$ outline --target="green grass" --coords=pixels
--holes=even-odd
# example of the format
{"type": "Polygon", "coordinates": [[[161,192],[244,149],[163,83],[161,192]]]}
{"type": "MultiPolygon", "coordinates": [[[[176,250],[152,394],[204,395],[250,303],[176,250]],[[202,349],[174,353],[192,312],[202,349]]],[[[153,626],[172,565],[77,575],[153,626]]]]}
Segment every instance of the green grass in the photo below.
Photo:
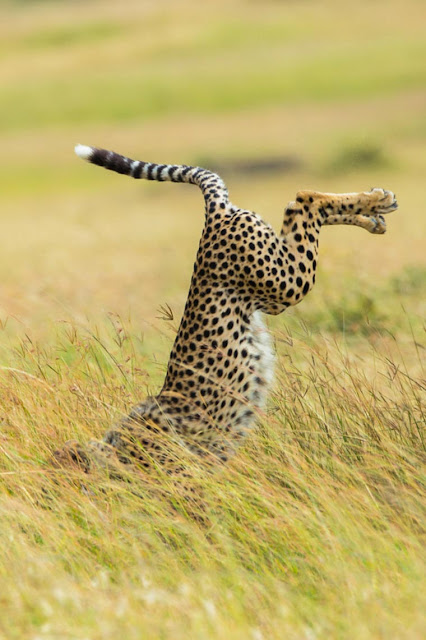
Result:
{"type": "MultiPolygon", "coordinates": [[[[222,53],[225,66],[218,66],[216,50],[198,57],[187,54],[172,57],[149,55],[145,62],[129,67],[115,66],[106,72],[97,62],[76,85],[70,84],[68,78],[56,75],[43,81],[38,77],[29,77],[24,85],[3,86],[0,114],[1,130],[6,131],[16,128],[74,125],[81,122],[94,123],[113,123],[164,116],[170,113],[211,113],[243,109],[248,103],[253,107],[282,103],[301,104],[334,100],[359,100],[366,96],[391,95],[404,90],[423,88],[426,78],[423,62],[426,55],[426,44],[422,38],[416,41],[369,43],[360,48],[358,44],[327,43],[316,50],[310,46],[305,53],[288,49],[285,44],[270,45],[260,50],[254,49],[245,41],[238,50],[222,53]],[[236,75],[235,70],[242,55],[246,58],[247,67],[236,75]],[[271,56],[275,61],[274,65],[269,64],[271,56]],[[220,91],[213,90],[219,85],[220,91]]],[[[137,60],[143,59],[143,53],[136,50],[130,53],[137,60]]]]}
{"type": "Polygon", "coordinates": [[[0,167],[2,246],[0,265],[0,638],[128,638],[355,639],[421,639],[424,628],[424,424],[425,218],[424,214],[425,134],[424,3],[360,2],[355,9],[336,1],[293,3],[262,2],[153,4],[129,1],[124,12],[115,2],[6,3],[0,26],[0,128],[3,134],[0,167]],[[207,157],[214,164],[287,157],[297,159],[292,172],[226,175],[234,202],[258,211],[278,229],[284,206],[301,186],[339,192],[382,186],[396,191],[401,210],[389,217],[388,234],[377,238],[353,228],[324,229],[321,239],[319,272],[315,288],[301,305],[269,321],[279,356],[275,387],[267,408],[245,446],[225,469],[208,477],[194,465],[194,483],[203,495],[204,510],[187,504],[172,481],[159,472],[118,481],[104,472],[64,474],[49,465],[50,454],[66,440],[99,438],[130,406],[159,389],[185,299],[202,221],[202,198],[191,186],[139,183],[81,164],[71,152],[75,142],[103,145],[146,160],[188,162],[207,157]],[[175,319],[164,321],[163,306],[170,305],[175,319]]]}

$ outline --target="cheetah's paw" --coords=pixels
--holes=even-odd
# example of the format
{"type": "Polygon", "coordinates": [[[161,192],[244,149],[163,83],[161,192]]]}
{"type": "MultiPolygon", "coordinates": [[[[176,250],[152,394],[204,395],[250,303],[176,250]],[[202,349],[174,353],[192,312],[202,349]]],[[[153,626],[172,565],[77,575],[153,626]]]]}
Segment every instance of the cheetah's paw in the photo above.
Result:
{"type": "Polygon", "coordinates": [[[54,452],[50,460],[50,464],[54,467],[59,468],[72,468],[81,470],[88,474],[90,467],[90,459],[85,448],[76,440],[71,440],[64,443],[62,447],[54,452]]]}
{"type": "Polygon", "coordinates": [[[393,192],[389,191],[379,188],[373,188],[369,193],[370,196],[373,196],[373,201],[371,204],[371,212],[375,214],[386,214],[396,210],[398,208],[398,204],[395,196],[393,192]]]}
{"type": "Polygon", "coordinates": [[[375,234],[384,234],[386,231],[386,224],[385,220],[382,215],[377,215],[379,216],[370,216],[371,226],[368,230],[372,233],[375,234]]]}

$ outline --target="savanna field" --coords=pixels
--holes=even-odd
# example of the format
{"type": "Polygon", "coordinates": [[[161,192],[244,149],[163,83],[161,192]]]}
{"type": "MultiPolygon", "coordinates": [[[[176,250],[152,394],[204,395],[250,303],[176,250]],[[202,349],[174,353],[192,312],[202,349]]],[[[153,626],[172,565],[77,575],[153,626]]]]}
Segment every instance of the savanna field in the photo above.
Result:
{"type": "Polygon", "coordinates": [[[3,1],[0,8],[0,540],[0,638],[26,640],[141,638],[270,640],[421,639],[425,628],[425,499],[424,484],[426,252],[426,73],[425,4],[421,0],[338,2],[168,1],[22,2],[3,1]],[[110,148],[141,160],[202,165],[220,171],[236,204],[257,211],[279,230],[284,206],[301,187],[342,193],[384,187],[395,192],[401,208],[387,217],[388,234],[376,237],[352,226],[322,229],[317,286],[300,305],[269,321],[279,356],[274,390],[265,413],[240,452],[224,470],[209,476],[193,469],[205,506],[198,518],[166,476],[117,480],[98,470],[89,475],[52,469],[48,458],[65,440],[98,438],[136,402],[159,390],[186,296],[203,220],[203,199],[195,186],[135,181],[82,163],[72,152],[78,142],[110,148]]]}

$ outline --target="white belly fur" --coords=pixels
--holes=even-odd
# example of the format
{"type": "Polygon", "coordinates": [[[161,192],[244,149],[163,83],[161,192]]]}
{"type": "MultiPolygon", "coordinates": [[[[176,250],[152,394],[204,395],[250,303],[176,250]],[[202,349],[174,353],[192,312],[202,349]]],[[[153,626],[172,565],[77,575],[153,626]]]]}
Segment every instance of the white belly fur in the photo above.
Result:
{"type": "Polygon", "coordinates": [[[259,359],[254,360],[254,375],[259,377],[264,381],[264,385],[256,385],[253,389],[253,401],[256,407],[263,408],[266,403],[268,392],[273,382],[274,376],[275,352],[272,338],[263,320],[263,315],[259,310],[252,314],[251,321],[252,335],[253,339],[252,350],[253,355],[259,355],[259,359]]]}

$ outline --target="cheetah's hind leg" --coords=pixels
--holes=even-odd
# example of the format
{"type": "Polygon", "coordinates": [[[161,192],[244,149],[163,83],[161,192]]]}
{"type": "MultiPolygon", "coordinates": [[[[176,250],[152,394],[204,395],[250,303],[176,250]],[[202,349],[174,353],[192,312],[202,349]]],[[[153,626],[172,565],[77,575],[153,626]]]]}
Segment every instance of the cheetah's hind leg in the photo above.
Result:
{"type": "Polygon", "coordinates": [[[379,188],[375,188],[367,192],[340,194],[324,194],[313,192],[300,192],[301,195],[310,196],[310,201],[316,203],[321,214],[323,225],[329,225],[342,224],[359,226],[374,234],[382,234],[386,232],[386,224],[383,216],[397,209],[398,205],[395,196],[392,192],[379,188]]]}
{"type": "Polygon", "coordinates": [[[366,224],[364,228],[371,233],[378,234],[382,234],[386,232],[386,223],[383,215],[390,213],[398,208],[398,204],[395,195],[390,191],[385,190],[381,188],[374,188],[369,192],[362,192],[359,205],[362,210],[354,215],[361,216],[366,219],[366,224]]]}

